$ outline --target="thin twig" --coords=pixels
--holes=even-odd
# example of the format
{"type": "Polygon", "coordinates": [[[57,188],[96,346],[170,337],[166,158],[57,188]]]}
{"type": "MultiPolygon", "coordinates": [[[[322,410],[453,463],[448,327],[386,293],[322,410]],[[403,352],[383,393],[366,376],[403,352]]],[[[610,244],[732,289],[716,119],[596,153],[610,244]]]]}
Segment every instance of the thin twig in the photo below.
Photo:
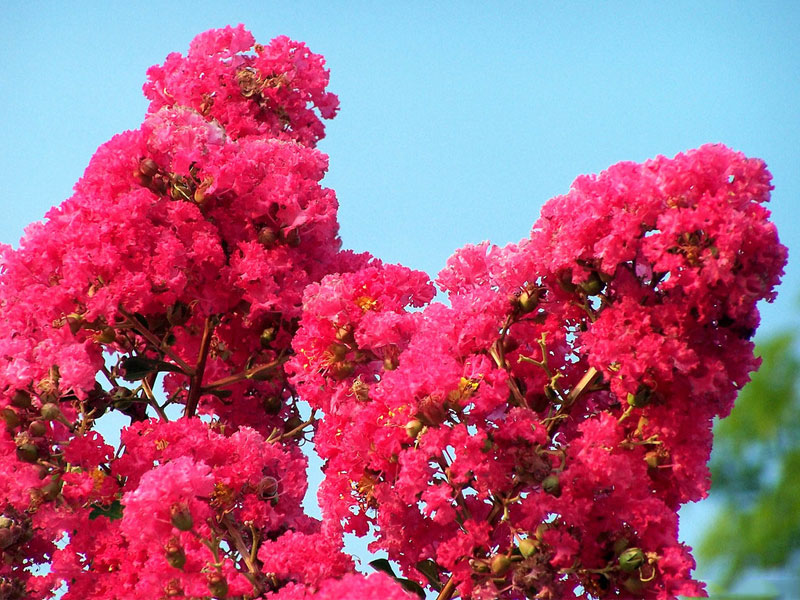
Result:
{"type": "Polygon", "coordinates": [[[127,312],[120,306],[119,311],[129,320],[132,326],[136,328],[137,332],[154,346],[157,350],[162,351],[174,361],[184,372],[188,376],[193,376],[194,371],[189,365],[167,346],[164,346],[161,340],[160,340],[142,324],[136,316],[127,312]]]}
{"type": "Polygon", "coordinates": [[[210,315],[206,319],[196,367],[192,376],[184,414],[188,418],[193,417],[196,411],[200,395],[202,384],[202,380],[210,348],[214,327],[214,319],[210,315]]]}

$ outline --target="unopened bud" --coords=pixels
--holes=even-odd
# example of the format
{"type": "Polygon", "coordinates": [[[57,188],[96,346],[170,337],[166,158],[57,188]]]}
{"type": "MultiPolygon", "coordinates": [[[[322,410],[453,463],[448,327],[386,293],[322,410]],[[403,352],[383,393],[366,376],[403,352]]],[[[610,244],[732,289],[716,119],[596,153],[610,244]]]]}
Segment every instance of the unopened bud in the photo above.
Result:
{"type": "Polygon", "coordinates": [[[0,414],[5,422],[6,426],[9,430],[15,429],[20,423],[20,419],[18,414],[13,408],[9,407],[4,407],[0,413],[0,414]]]}
{"type": "Polygon", "coordinates": [[[224,598],[227,596],[228,588],[228,584],[223,574],[216,572],[207,573],[207,579],[209,590],[212,596],[218,598],[224,598]]]}
{"type": "Polygon", "coordinates": [[[9,528],[14,524],[14,520],[6,516],[0,516],[0,529],[5,529],[9,528]]]}
{"type": "Polygon", "coordinates": [[[268,348],[272,342],[276,339],[277,335],[277,327],[266,327],[262,332],[259,339],[261,347],[264,348],[268,348]]]}
{"type": "Polygon", "coordinates": [[[328,351],[333,359],[333,360],[338,361],[344,360],[348,353],[349,349],[346,345],[338,343],[333,343],[328,347],[328,351]]]}
{"type": "Polygon", "coordinates": [[[270,476],[266,476],[257,484],[257,494],[262,500],[269,501],[277,501],[279,489],[278,480],[270,476]]]}
{"type": "Polygon", "coordinates": [[[45,421],[53,421],[60,420],[64,419],[63,415],[58,405],[54,403],[46,403],[42,405],[40,410],[40,414],[45,421]]]}
{"type": "Polygon", "coordinates": [[[16,451],[16,455],[19,460],[30,463],[35,463],[39,456],[37,447],[32,442],[22,442],[17,445],[16,451]]]}
{"type": "Polygon", "coordinates": [[[156,162],[150,158],[145,158],[140,161],[139,166],[139,172],[146,177],[151,177],[158,172],[158,166],[156,162]]]}
{"type": "Polygon", "coordinates": [[[644,551],[637,547],[630,548],[621,553],[618,559],[619,565],[622,570],[628,572],[634,571],[644,563],[645,559],[644,551]]]}
{"type": "Polygon", "coordinates": [[[416,439],[422,430],[424,426],[422,422],[418,419],[414,419],[405,424],[405,430],[408,436],[413,439],[416,439]]]}
{"type": "Polygon", "coordinates": [[[280,411],[283,405],[282,401],[280,397],[275,395],[271,395],[264,399],[262,404],[264,409],[267,414],[273,415],[277,415],[280,411]]]}
{"type": "Polygon", "coordinates": [[[181,531],[188,531],[192,529],[193,525],[193,518],[187,506],[176,504],[170,508],[170,517],[172,525],[181,531]]]}
{"type": "Polygon", "coordinates": [[[100,332],[94,335],[94,340],[101,344],[109,344],[114,342],[116,338],[116,334],[114,329],[110,327],[104,327],[100,332]]]}
{"type": "Polygon", "coordinates": [[[542,482],[542,488],[545,492],[554,496],[559,497],[561,493],[561,487],[559,478],[556,474],[551,474],[544,478],[542,482]]]}
{"type": "Polygon", "coordinates": [[[583,281],[580,286],[587,295],[591,296],[596,295],[601,292],[605,285],[599,276],[596,272],[592,272],[587,280],[583,281]]]}
{"type": "Polygon", "coordinates": [[[537,545],[534,541],[528,538],[520,540],[518,545],[520,552],[524,558],[528,558],[536,551],[537,545]]]}
{"type": "Polygon", "coordinates": [[[396,369],[399,363],[397,357],[387,355],[384,357],[383,364],[384,369],[388,371],[392,371],[396,369]]]}
{"type": "Polygon", "coordinates": [[[640,408],[646,406],[650,402],[652,391],[647,386],[640,386],[636,393],[637,394],[627,393],[627,402],[631,407],[640,408]]]}
{"type": "Polygon", "coordinates": [[[168,564],[173,567],[182,570],[186,562],[186,555],[184,550],[177,538],[172,538],[165,546],[165,554],[168,564]]]}
{"type": "Polygon", "coordinates": [[[0,550],[4,550],[8,548],[12,545],[17,541],[17,537],[12,529],[8,528],[0,528],[0,550]]]}
{"type": "Polygon", "coordinates": [[[299,246],[301,242],[301,238],[299,230],[295,228],[285,233],[286,243],[291,247],[295,248],[299,246]]]}
{"type": "Polygon", "coordinates": [[[499,554],[492,559],[490,567],[491,573],[495,576],[500,577],[504,576],[508,572],[512,565],[512,561],[507,555],[499,554]]]}
{"type": "Polygon", "coordinates": [[[257,239],[259,243],[263,246],[268,249],[273,247],[278,240],[278,236],[274,230],[268,227],[263,227],[258,233],[257,239]]]}
{"type": "Polygon", "coordinates": [[[60,494],[63,487],[63,482],[59,476],[53,476],[47,484],[41,488],[43,498],[47,501],[54,501],[60,494]]]}
{"type": "Polygon", "coordinates": [[[532,290],[534,291],[523,290],[519,295],[517,299],[517,303],[522,314],[532,312],[537,306],[539,302],[539,289],[532,290]]]}

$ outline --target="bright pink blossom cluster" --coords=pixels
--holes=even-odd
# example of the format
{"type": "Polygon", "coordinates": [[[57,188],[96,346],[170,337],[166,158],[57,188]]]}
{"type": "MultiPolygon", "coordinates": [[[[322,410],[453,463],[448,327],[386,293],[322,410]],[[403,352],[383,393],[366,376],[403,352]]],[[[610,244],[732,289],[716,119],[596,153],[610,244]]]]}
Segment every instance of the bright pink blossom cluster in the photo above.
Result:
{"type": "Polygon", "coordinates": [[[578,178],[568,194],[548,201],[528,238],[502,249],[485,243],[457,250],[435,282],[449,296],[446,303],[432,302],[436,289],[426,274],[339,249],[336,195],[320,185],[328,159],[314,147],[337,108],[322,57],[283,36],[262,47],[241,25],[198,35],[185,57],[175,53],[149,72],[144,94],[152,101],[142,126],[101,145],[70,199],[27,230],[18,250],[3,248],[0,278],[0,408],[6,429],[0,438],[0,598],[131,599],[137,598],[408,599],[416,593],[447,599],[671,598],[703,594],[689,549],[677,540],[677,509],[708,491],[712,418],[728,414],[737,392],[758,364],[750,340],[758,323],[757,301],[772,299],[787,255],[763,205],[772,186],[764,163],[716,145],[668,158],[617,165],[599,175],[578,178]],[[374,534],[373,550],[386,552],[405,578],[378,562],[382,574],[359,575],[341,545],[344,533],[374,534]],[[310,439],[324,462],[320,521],[305,514],[306,459],[301,446],[310,439]],[[115,448],[100,435],[104,416],[115,412],[131,419],[115,448]]]}

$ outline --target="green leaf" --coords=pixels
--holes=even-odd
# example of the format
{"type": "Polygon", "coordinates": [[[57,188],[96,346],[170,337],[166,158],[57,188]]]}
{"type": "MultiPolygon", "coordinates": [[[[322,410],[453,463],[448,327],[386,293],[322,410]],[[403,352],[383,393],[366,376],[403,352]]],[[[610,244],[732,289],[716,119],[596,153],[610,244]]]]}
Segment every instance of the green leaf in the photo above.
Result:
{"type": "Polygon", "coordinates": [[[418,571],[424,575],[431,585],[436,591],[440,591],[443,587],[439,577],[440,575],[439,568],[436,562],[431,559],[425,559],[425,560],[418,562],[415,566],[418,571]]]}
{"type": "Polygon", "coordinates": [[[124,506],[121,504],[119,500],[114,500],[110,505],[104,506],[96,503],[91,505],[92,509],[89,514],[89,519],[94,520],[101,516],[107,518],[112,521],[122,519],[124,506]]]}
{"type": "Polygon", "coordinates": [[[420,598],[424,600],[425,598],[425,592],[423,588],[415,581],[409,579],[403,578],[394,578],[405,590],[415,594],[420,598]]]}
{"type": "Polygon", "coordinates": [[[143,379],[154,373],[166,371],[177,372],[183,372],[180,368],[175,365],[162,360],[148,358],[143,356],[130,356],[123,359],[120,364],[123,372],[123,378],[130,382],[143,379]]]}
{"type": "Polygon", "coordinates": [[[394,579],[397,579],[397,576],[394,572],[392,567],[390,563],[387,559],[381,558],[369,562],[369,565],[377,571],[383,572],[388,575],[394,579]]]}

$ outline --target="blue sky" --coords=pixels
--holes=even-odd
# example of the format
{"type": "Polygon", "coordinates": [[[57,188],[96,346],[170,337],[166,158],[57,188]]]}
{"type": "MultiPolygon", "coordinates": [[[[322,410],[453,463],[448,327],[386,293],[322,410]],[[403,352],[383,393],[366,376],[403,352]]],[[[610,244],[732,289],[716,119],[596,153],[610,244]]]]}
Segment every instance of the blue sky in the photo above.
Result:
{"type": "Polygon", "coordinates": [[[344,245],[436,274],[455,247],[488,239],[500,245],[526,236],[545,199],[566,191],[577,174],[596,172],[620,160],[643,160],[658,154],[670,155],[709,142],[720,142],[766,161],[775,178],[772,208],[783,242],[790,247],[790,262],[778,302],[763,307],[763,333],[798,327],[800,227],[795,213],[800,179],[800,3],[688,2],[461,3],[439,2],[433,9],[418,1],[392,7],[381,3],[223,2],[9,2],[0,17],[0,88],[4,105],[0,117],[0,174],[3,184],[0,242],[16,244],[25,226],[68,196],[96,147],[118,132],[139,126],[147,105],[140,91],[146,68],[173,51],[185,52],[192,37],[205,29],[243,22],[262,42],[282,33],[307,42],[312,50],[325,55],[332,72],[331,89],[340,96],[341,110],[320,147],[332,157],[327,184],[338,192],[344,245]]]}

